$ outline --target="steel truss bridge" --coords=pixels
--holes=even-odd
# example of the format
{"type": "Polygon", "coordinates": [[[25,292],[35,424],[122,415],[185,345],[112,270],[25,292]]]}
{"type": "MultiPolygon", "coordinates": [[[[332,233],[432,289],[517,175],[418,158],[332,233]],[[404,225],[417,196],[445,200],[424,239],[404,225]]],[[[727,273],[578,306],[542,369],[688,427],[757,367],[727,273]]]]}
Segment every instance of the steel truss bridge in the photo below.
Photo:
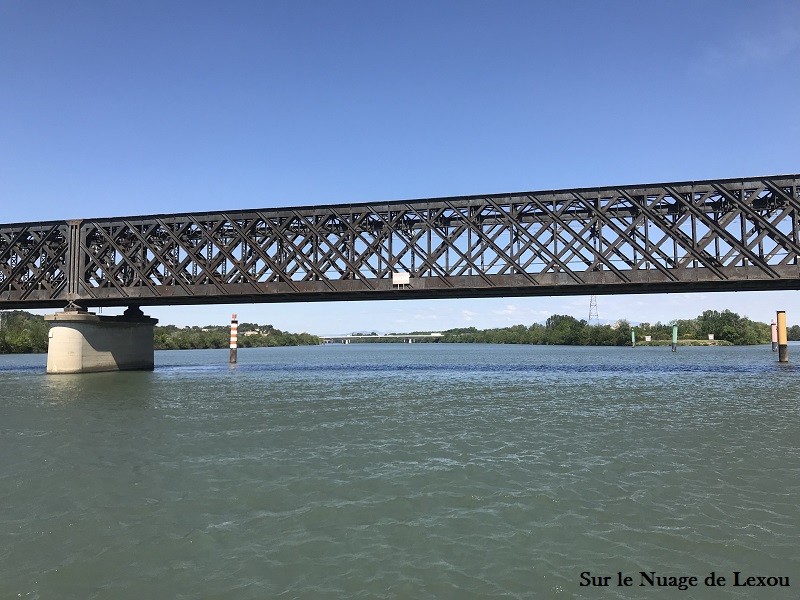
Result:
{"type": "Polygon", "coordinates": [[[213,303],[608,294],[629,293],[800,289],[800,175],[777,176],[560,190],[355,204],[124,217],[0,225],[0,309],[62,307],[69,302],[85,306],[166,305],[213,303]]]}

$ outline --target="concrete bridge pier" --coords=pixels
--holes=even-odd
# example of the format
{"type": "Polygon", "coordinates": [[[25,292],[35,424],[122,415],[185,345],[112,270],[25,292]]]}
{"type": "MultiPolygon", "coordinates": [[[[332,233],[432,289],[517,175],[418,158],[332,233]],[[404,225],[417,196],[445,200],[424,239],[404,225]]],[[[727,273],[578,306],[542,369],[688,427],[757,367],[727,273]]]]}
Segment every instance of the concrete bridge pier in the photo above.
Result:
{"type": "Polygon", "coordinates": [[[50,324],[46,373],[51,374],[67,374],[127,370],[154,370],[154,359],[153,329],[158,320],[144,315],[138,306],[129,307],[122,316],[99,316],[84,307],[71,303],[63,311],[44,317],[50,324]]]}

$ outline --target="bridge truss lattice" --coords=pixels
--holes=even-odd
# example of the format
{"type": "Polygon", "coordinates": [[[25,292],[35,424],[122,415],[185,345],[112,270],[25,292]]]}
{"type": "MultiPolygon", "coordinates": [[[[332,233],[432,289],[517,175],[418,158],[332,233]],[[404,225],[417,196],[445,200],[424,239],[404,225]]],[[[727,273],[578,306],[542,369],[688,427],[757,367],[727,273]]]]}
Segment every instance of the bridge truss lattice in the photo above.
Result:
{"type": "Polygon", "coordinates": [[[159,215],[0,225],[0,308],[62,306],[69,301],[95,306],[378,299],[789,289],[800,289],[800,175],[546,191],[357,204],[159,215]]]}

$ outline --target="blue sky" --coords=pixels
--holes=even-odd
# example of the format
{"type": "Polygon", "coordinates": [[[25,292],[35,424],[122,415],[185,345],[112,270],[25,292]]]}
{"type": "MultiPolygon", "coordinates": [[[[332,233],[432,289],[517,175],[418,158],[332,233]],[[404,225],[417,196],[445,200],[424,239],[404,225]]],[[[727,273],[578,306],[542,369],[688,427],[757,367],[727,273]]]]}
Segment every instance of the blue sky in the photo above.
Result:
{"type": "MultiPolygon", "coordinates": [[[[800,26],[800,4],[794,0],[629,2],[441,1],[365,2],[44,1],[2,0],[0,10],[0,222],[351,202],[800,172],[800,26]]],[[[539,321],[554,313],[588,317],[588,297],[152,308],[148,311],[167,324],[225,323],[233,311],[244,321],[269,322],[282,329],[325,334],[361,330],[440,329],[469,325],[487,327],[539,321]]],[[[767,322],[777,309],[787,310],[790,322],[800,322],[800,296],[794,292],[599,297],[600,318],[651,321],[690,317],[708,308],[727,308],[767,322]]]]}

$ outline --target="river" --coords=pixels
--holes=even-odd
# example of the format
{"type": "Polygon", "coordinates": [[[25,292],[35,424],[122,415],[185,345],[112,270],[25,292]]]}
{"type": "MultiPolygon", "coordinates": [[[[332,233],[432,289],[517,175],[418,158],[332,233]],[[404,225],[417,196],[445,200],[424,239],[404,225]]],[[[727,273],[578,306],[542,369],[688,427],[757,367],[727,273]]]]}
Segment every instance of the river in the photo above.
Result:
{"type": "Polygon", "coordinates": [[[239,349],[239,365],[227,365],[227,351],[158,351],[155,372],[45,376],[43,355],[0,356],[0,598],[54,599],[471,598],[798,598],[800,574],[800,367],[778,364],[769,347],[596,348],[428,344],[355,344],[294,348],[239,349]],[[789,577],[790,587],[736,587],[748,577],[789,577]],[[669,585],[691,575],[700,578],[687,594],[669,585]],[[641,572],[665,576],[659,589],[644,581],[641,572]],[[727,585],[711,588],[703,581],[713,570],[727,585]],[[631,586],[619,585],[617,572],[631,577],[631,586]]]}

